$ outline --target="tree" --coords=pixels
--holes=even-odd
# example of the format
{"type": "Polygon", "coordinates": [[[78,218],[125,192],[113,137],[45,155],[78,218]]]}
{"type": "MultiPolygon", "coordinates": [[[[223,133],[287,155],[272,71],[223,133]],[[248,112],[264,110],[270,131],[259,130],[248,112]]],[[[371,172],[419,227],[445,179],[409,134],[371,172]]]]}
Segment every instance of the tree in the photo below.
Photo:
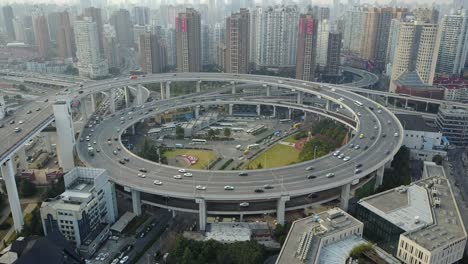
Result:
{"type": "Polygon", "coordinates": [[[442,156],[437,154],[438,155],[435,155],[432,159],[432,161],[436,163],[438,165],[442,165],[443,160],[444,160],[442,156]]]}
{"type": "Polygon", "coordinates": [[[216,133],[213,129],[209,129],[207,133],[208,138],[212,139],[216,137],[216,133]]]}
{"type": "Polygon", "coordinates": [[[25,179],[21,180],[20,189],[21,190],[19,190],[22,197],[30,197],[36,194],[37,190],[36,186],[28,180],[23,180],[25,179]]]}
{"type": "Polygon", "coordinates": [[[263,167],[262,163],[258,163],[257,168],[258,169],[262,169],[263,167]]]}
{"type": "Polygon", "coordinates": [[[229,138],[231,135],[231,129],[229,128],[224,128],[223,133],[225,137],[229,138]]]}
{"type": "Polygon", "coordinates": [[[185,133],[184,128],[180,126],[176,126],[176,138],[179,139],[183,139],[185,135],[185,133]]]}
{"type": "Polygon", "coordinates": [[[27,91],[28,90],[26,86],[22,84],[18,85],[17,88],[21,91],[27,91]]]}
{"type": "Polygon", "coordinates": [[[78,75],[78,69],[72,66],[73,65],[68,65],[64,72],[65,74],[74,75],[78,75]]]}

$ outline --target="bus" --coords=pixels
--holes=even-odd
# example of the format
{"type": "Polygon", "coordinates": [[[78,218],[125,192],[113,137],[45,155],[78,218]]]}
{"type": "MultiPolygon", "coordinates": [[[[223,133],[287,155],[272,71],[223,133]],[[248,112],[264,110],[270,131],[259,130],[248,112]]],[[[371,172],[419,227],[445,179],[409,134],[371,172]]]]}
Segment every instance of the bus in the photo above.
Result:
{"type": "Polygon", "coordinates": [[[281,123],[286,123],[291,122],[291,119],[282,119],[278,121],[281,123]]]}
{"type": "Polygon", "coordinates": [[[197,144],[205,144],[206,142],[206,140],[202,139],[192,139],[192,143],[197,144]]]}
{"type": "Polygon", "coordinates": [[[364,105],[360,102],[356,100],[354,103],[359,106],[363,106],[364,105]]]}

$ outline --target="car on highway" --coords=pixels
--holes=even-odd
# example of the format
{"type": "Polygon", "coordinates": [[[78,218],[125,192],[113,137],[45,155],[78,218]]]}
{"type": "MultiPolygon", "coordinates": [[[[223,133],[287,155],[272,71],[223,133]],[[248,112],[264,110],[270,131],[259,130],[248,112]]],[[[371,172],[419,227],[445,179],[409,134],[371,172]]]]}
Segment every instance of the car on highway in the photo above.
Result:
{"type": "Polygon", "coordinates": [[[185,178],[186,177],[191,177],[194,175],[192,173],[188,172],[183,174],[185,178]]]}
{"type": "Polygon", "coordinates": [[[340,154],[338,157],[340,159],[342,159],[346,156],[344,154],[340,154]]]}
{"type": "Polygon", "coordinates": [[[333,173],[327,173],[326,176],[327,178],[331,178],[335,176],[335,174],[333,173]]]}
{"type": "Polygon", "coordinates": [[[394,133],[394,136],[397,137],[400,135],[398,133],[394,133]]]}
{"type": "Polygon", "coordinates": [[[349,161],[351,158],[348,156],[347,156],[343,158],[343,161],[349,161]]]}
{"type": "Polygon", "coordinates": [[[178,172],[181,173],[186,173],[187,172],[186,169],[179,169],[178,172]]]}
{"type": "Polygon", "coordinates": [[[119,163],[124,165],[125,163],[125,161],[121,159],[121,160],[118,161],[119,163]]]}
{"type": "Polygon", "coordinates": [[[262,193],[265,191],[262,189],[258,188],[253,191],[256,193],[262,193]]]}
{"type": "Polygon", "coordinates": [[[365,137],[364,134],[360,134],[359,137],[361,139],[363,139],[365,137]]]}
{"type": "Polygon", "coordinates": [[[118,155],[118,152],[114,150],[113,153],[114,155],[118,155]]]}
{"type": "Polygon", "coordinates": [[[360,163],[355,166],[357,168],[361,168],[363,165],[360,163]]]}
{"type": "Polygon", "coordinates": [[[314,179],[318,176],[313,175],[309,175],[308,174],[307,179],[314,179]]]}
{"type": "Polygon", "coordinates": [[[121,264],[123,264],[127,262],[129,258],[128,256],[124,256],[119,262],[121,264]]]}
{"type": "Polygon", "coordinates": [[[309,166],[308,167],[307,166],[305,170],[307,171],[310,171],[314,169],[314,167],[313,166],[309,166]]]}
{"type": "Polygon", "coordinates": [[[266,184],[262,187],[265,189],[273,189],[274,187],[273,186],[269,184],[266,184]]]}
{"type": "Polygon", "coordinates": [[[198,185],[196,187],[197,190],[206,190],[206,186],[198,185]]]}
{"type": "Polygon", "coordinates": [[[0,124],[0,128],[3,128],[4,126],[4,124],[0,124]]]}
{"type": "Polygon", "coordinates": [[[146,168],[139,168],[140,173],[141,172],[146,173],[148,172],[146,168]]]}
{"type": "Polygon", "coordinates": [[[142,173],[138,173],[137,176],[142,178],[146,178],[146,175],[142,173]]]}
{"type": "Polygon", "coordinates": [[[225,185],[227,186],[224,186],[224,190],[234,190],[235,189],[234,186],[229,185],[225,185]]]}
{"type": "Polygon", "coordinates": [[[32,112],[33,111],[29,110],[28,109],[27,114],[31,114],[32,112]]]}
{"type": "Polygon", "coordinates": [[[237,175],[239,176],[248,176],[248,173],[246,172],[242,172],[237,175]]]}
{"type": "Polygon", "coordinates": [[[162,182],[159,180],[154,180],[153,184],[154,183],[156,185],[162,185],[162,182]]]}
{"type": "Polygon", "coordinates": [[[24,120],[20,120],[18,123],[21,125],[22,123],[23,125],[25,121],[24,120]]]}
{"type": "Polygon", "coordinates": [[[334,155],[335,157],[340,155],[340,151],[337,151],[333,153],[333,157],[334,155]]]}
{"type": "Polygon", "coordinates": [[[355,172],[353,173],[358,174],[362,172],[362,170],[360,169],[355,169],[355,172]]]}
{"type": "Polygon", "coordinates": [[[125,160],[123,161],[129,162],[131,160],[127,157],[122,158],[125,160]]]}
{"type": "Polygon", "coordinates": [[[354,148],[356,150],[360,149],[360,145],[355,145],[354,148]]]}
{"type": "Polygon", "coordinates": [[[37,108],[36,111],[40,111],[41,109],[42,108],[37,108]]]}
{"type": "Polygon", "coordinates": [[[21,128],[17,127],[14,129],[15,133],[17,133],[21,132],[21,128]]]}
{"type": "Polygon", "coordinates": [[[182,179],[182,176],[180,175],[174,175],[173,178],[176,179],[182,179]]]}
{"type": "Polygon", "coordinates": [[[14,124],[15,122],[15,120],[12,120],[8,123],[10,124],[14,124]]]}
{"type": "Polygon", "coordinates": [[[386,134],[384,132],[382,135],[382,138],[385,138],[386,136],[386,134]]]}

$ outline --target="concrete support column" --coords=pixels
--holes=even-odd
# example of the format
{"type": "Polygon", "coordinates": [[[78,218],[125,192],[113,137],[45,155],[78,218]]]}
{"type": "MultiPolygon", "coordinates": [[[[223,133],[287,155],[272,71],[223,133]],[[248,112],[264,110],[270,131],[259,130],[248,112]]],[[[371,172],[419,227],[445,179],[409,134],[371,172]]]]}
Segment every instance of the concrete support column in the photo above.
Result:
{"type": "Polygon", "coordinates": [[[341,195],[341,202],[340,207],[345,211],[349,210],[348,209],[349,201],[350,192],[350,188],[351,184],[350,183],[342,186],[341,195]]]}
{"type": "Polygon", "coordinates": [[[197,105],[195,108],[195,118],[199,119],[197,118],[199,118],[200,105],[197,105]]]}
{"type": "Polygon", "coordinates": [[[72,113],[69,101],[57,101],[53,106],[53,110],[55,118],[55,124],[57,131],[58,140],[57,141],[57,152],[58,160],[60,165],[64,171],[68,171],[75,167],[74,160],[74,156],[73,151],[75,143],[75,135],[72,117],[72,113]]]}
{"type": "Polygon", "coordinates": [[[405,110],[408,106],[408,99],[405,99],[405,110]]]}
{"type": "Polygon", "coordinates": [[[202,81],[200,80],[196,82],[196,92],[199,93],[201,92],[201,85],[202,81]]]}
{"type": "Polygon", "coordinates": [[[111,113],[115,113],[116,109],[115,98],[116,100],[115,89],[111,89],[110,92],[109,102],[109,106],[111,113]]]}
{"type": "Polygon", "coordinates": [[[285,221],[285,206],[286,202],[290,200],[290,196],[281,196],[277,202],[277,214],[276,212],[277,218],[277,224],[279,224],[284,225],[285,221]]]}
{"type": "Polygon", "coordinates": [[[198,205],[199,203],[199,230],[201,231],[205,231],[206,229],[206,217],[207,219],[206,212],[206,203],[204,199],[202,198],[198,198],[195,200],[198,205]]]}
{"type": "Polygon", "coordinates": [[[243,215],[241,212],[240,217],[240,222],[243,222],[244,213],[243,215]]]}
{"type": "Polygon", "coordinates": [[[86,106],[86,99],[84,98],[83,97],[80,101],[80,109],[83,122],[86,123],[88,120],[88,118],[86,106]]]}
{"type": "Polygon", "coordinates": [[[388,103],[389,99],[388,101],[389,97],[387,96],[385,96],[385,106],[388,106],[388,103]]]}
{"type": "Polygon", "coordinates": [[[135,215],[140,216],[142,212],[141,207],[141,203],[140,192],[132,189],[131,192],[132,196],[132,200],[133,212],[135,215]]]}
{"type": "Polygon", "coordinates": [[[26,154],[26,147],[24,146],[22,147],[21,147],[17,153],[19,162],[19,168],[22,170],[27,170],[28,168],[28,164],[26,154]]]}
{"type": "Polygon", "coordinates": [[[377,188],[381,186],[383,182],[384,174],[384,172],[385,166],[383,166],[379,168],[376,172],[376,180],[374,188],[376,189],[377,188]]]}
{"type": "Polygon", "coordinates": [[[300,91],[298,91],[297,94],[297,102],[295,103],[299,104],[302,104],[303,102],[303,93],[300,91]]]}
{"type": "Polygon", "coordinates": [[[236,89],[235,82],[233,81],[230,82],[232,86],[232,94],[235,94],[236,93],[236,89]]]}
{"type": "Polygon", "coordinates": [[[4,118],[6,114],[7,109],[6,108],[5,99],[4,101],[4,96],[0,94],[0,120],[4,118]]]}
{"type": "Polygon", "coordinates": [[[130,87],[126,86],[124,88],[124,94],[125,106],[127,109],[130,105],[130,93],[129,88],[130,87]]]}
{"type": "Polygon", "coordinates": [[[90,94],[91,104],[91,109],[93,113],[96,111],[96,94],[90,94]]]}
{"type": "Polygon", "coordinates": [[[143,86],[139,84],[137,87],[137,95],[136,97],[137,105],[143,105],[145,103],[143,98],[143,94],[144,88],[143,86]]]}
{"type": "Polygon", "coordinates": [[[166,84],[166,88],[165,99],[170,99],[171,95],[170,90],[170,86],[171,82],[169,81],[167,81],[166,84]]]}
{"type": "Polygon", "coordinates": [[[326,103],[326,110],[329,111],[330,111],[331,107],[331,103],[330,100],[327,100],[326,103]]]}
{"type": "Polygon", "coordinates": [[[175,218],[177,214],[178,213],[174,210],[172,210],[172,218],[175,218]]]}
{"type": "Polygon", "coordinates": [[[229,115],[233,115],[233,104],[229,104],[229,112],[228,113],[229,115]]]}
{"type": "Polygon", "coordinates": [[[290,108],[288,108],[288,118],[291,119],[292,117],[292,109],[290,108]]]}
{"type": "Polygon", "coordinates": [[[165,85],[164,81],[161,81],[160,84],[160,92],[161,100],[165,99],[165,85]]]}
{"type": "Polygon", "coordinates": [[[272,117],[276,117],[276,106],[273,106],[273,112],[272,117]]]}
{"type": "Polygon", "coordinates": [[[136,134],[135,125],[134,123],[130,128],[131,128],[131,132],[133,136],[134,135],[136,134]]]}
{"type": "Polygon", "coordinates": [[[392,160],[391,160],[386,163],[385,163],[384,167],[387,169],[391,168],[391,163],[392,165],[393,157],[392,160]]]}
{"type": "Polygon", "coordinates": [[[425,112],[426,111],[427,113],[428,110],[429,102],[426,102],[425,112]]]}
{"type": "Polygon", "coordinates": [[[256,112],[259,117],[261,113],[261,105],[257,105],[256,108],[256,112]]]}
{"type": "Polygon", "coordinates": [[[19,232],[23,229],[24,221],[18,193],[15,178],[15,172],[13,162],[10,158],[5,163],[1,165],[1,171],[3,179],[4,180],[8,196],[9,203],[11,210],[15,231],[19,232]]]}
{"type": "Polygon", "coordinates": [[[266,84],[262,84],[262,86],[266,91],[266,95],[267,97],[271,95],[271,91],[270,86],[269,86],[266,84]]]}

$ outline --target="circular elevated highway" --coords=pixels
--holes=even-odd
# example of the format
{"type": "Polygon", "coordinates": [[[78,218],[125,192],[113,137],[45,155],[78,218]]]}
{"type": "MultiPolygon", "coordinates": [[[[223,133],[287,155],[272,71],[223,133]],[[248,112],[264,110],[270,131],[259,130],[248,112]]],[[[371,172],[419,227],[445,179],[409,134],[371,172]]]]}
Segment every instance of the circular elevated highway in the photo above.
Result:
{"type": "MultiPolygon", "coordinates": [[[[384,165],[391,161],[403,142],[403,128],[396,117],[388,110],[371,100],[340,88],[333,88],[326,85],[278,77],[216,73],[180,73],[152,75],[136,80],[115,80],[98,82],[84,88],[82,95],[72,90],[71,95],[81,97],[93,93],[129,85],[173,81],[207,81],[230,82],[233,87],[233,93],[222,93],[199,96],[196,94],[153,102],[143,104],[130,114],[128,109],[117,112],[112,116],[106,117],[94,130],[91,141],[96,140],[96,148],[102,150],[93,157],[87,154],[87,142],[77,143],[77,150],[81,159],[88,165],[107,169],[112,180],[117,184],[131,189],[133,198],[146,200],[162,206],[188,211],[197,211],[206,216],[206,212],[232,214],[277,211],[299,207],[312,201],[303,198],[309,194],[340,189],[342,194],[348,192],[353,181],[383,171],[384,165]],[[108,138],[120,137],[125,129],[145,118],[177,108],[205,105],[231,105],[234,104],[271,105],[299,110],[328,117],[343,123],[353,130],[355,136],[345,145],[340,148],[341,153],[350,157],[349,162],[339,159],[330,154],[315,160],[278,168],[246,171],[249,176],[239,176],[240,171],[222,171],[190,170],[193,176],[175,180],[173,176],[179,174],[178,168],[160,164],[140,158],[124,148],[121,142],[112,140],[112,145],[107,144],[108,138]],[[295,103],[285,100],[254,97],[235,92],[235,85],[240,83],[257,84],[265,88],[276,87],[297,92],[299,97],[295,103]],[[342,114],[332,110],[302,104],[302,100],[306,95],[327,100],[330,104],[339,105],[349,114],[342,114]],[[256,194],[253,189],[260,188],[267,184],[274,188],[256,194]],[[140,168],[146,168],[146,178],[137,177],[140,168]],[[130,161],[123,165],[117,162],[124,157],[130,157],[130,161]],[[232,185],[236,189],[229,191],[223,190],[225,185],[232,185]],[[123,149],[117,156],[113,153],[118,145],[123,149]],[[250,207],[239,207],[240,202],[250,202],[250,207]],[[351,148],[348,144],[361,145],[360,149],[351,148]],[[196,190],[197,185],[206,186],[206,190],[196,190]],[[152,184],[156,180],[162,181],[162,185],[152,184]],[[360,166],[360,172],[355,173],[356,166],[360,166]],[[334,177],[327,177],[327,173],[334,173],[334,177]],[[124,124],[120,124],[122,116],[125,120],[124,124]],[[305,170],[312,165],[313,170],[305,170]],[[120,128],[120,132],[116,132],[116,128],[120,128]],[[315,176],[311,179],[307,178],[311,175],[315,176]]],[[[82,134],[87,135],[91,133],[89,128],[83,128],[82,134]]]]}

